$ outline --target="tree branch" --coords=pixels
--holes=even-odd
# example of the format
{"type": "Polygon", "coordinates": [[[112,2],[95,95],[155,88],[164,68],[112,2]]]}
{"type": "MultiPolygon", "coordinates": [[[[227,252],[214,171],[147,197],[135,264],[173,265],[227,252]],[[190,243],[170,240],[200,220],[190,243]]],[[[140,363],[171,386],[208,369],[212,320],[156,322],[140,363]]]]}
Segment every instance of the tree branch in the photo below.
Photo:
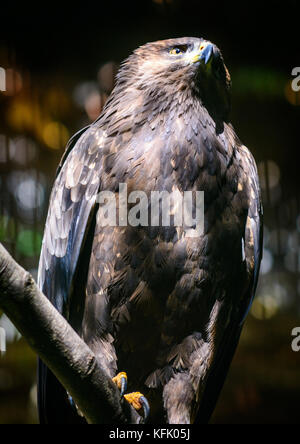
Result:
{"type": "Polygon", "coordinates": [[[127,403],[121,400],[119,390],[103,370],[92,351],[77,334],[44,295],[40,292],[31,275],[19,266],[0,243],[0,307],[6,314],[35,351],[54,374],[72,397],[88,422],[93,424],[132,423],[137,423],[139,417],[133,409],[127,403]]]}

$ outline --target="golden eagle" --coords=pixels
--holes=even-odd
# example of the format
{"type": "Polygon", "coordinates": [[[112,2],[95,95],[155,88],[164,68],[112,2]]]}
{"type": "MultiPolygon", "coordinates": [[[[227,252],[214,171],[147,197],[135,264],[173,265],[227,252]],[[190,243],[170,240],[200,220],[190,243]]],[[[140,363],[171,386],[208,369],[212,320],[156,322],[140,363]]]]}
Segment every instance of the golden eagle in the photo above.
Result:
{"type": "MultiPolygon", "coordinates": [[[[229,121],[231,80],[219,49],[209,41],[197,38],[181,38],[149,43],[137,49],[122,65],[116,79],[116,85],[98,120],[72,137],[58,170],[50,201],[39,268],[39,284],[41,289],[95,353],[108,375],[115,380],[124,391],[125,373],[116,376],[121,370],[128,373],[128,392],[133,391],[126,399],[139,407],[151,404],[149,422],[187,424],[193,422],[207,423],[213,410],[238,342],[244,320],[255,294],[262,252],[262,211],[258,176],[254,159],[246,147],[241,143],[229,121]],[[125,184],[129,192],[143,192],[146,197],[153,192],[204,191],[204,212],[203,229],[198,236],[189,236],[187,226],[162,223],[129,223],[103,224],[101,206],[97,197],[102,191],[114,196],[120,205],[120,185],[125,184]]],[[[71,406],[66,392],[46,367],[40,362],[39,375],[39,399],[40,419],[42,423],[75,423],[84,421],[71,406]]],[[[132,209],[132,202],[127,202],[128,210],[132,209]]]]}

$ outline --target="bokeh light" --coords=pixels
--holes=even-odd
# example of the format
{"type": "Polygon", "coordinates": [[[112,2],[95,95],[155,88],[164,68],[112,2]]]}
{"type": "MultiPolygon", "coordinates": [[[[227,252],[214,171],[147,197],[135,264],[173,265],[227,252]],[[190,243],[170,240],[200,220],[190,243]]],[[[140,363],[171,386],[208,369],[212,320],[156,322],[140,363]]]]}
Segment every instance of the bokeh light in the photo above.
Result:
{"type": "Polygon", "coordinates": [[[7,69],[6,70],[6,88],[3,94],[7,96],[12,96],[16,95],[21,92],[21,91],[23,87],[23,79],[21,73],[14,69],[9,68],[7,69]]]}
{"type": "Polygon", "coordinates": [[[43,131],[43,139],[46,145],[50,148],[54,150],[60,150],[64,149],[68,141],[70,136],[68,131],[66,127],[62,123],[58,122],[50,122],[44,126],[43,131]]]}
{"type": "Polygon", "coordinates": [[[35,122],[34,113],[29,102],[24,100],[20,100],[16,99],[11,103],[7,113],[7,121],[10,127],[19,132],[24,131],[31,131],[35,126],[35,122]]]}
{"type": "Polygon", "coordinates": [[[263,254],[263,258],[261,266],[261,274],[267,274],[272,270],[274,262],[274,259],[272,254],[270,250],[266,249],[264,249],[263,254]]]}
{"type": "Polygon", "coordinates": [[[269,187],[271,189],[272,189],[278,186],[280,181],[280,177],[281,175],[279,166],[272,160],[268,160],[267,162],[259,162],[258,166],[258,170],[259,174],[261,187],[265,190],[269,187]]]}
{"type": "Polygon", "coordinates": [[[93,81],[91,82],[83,82],[81,83],[74,89],[73,96],[74,101],[79,108],[80,106],[83,110],[84,109],[86,101],[87,100],[89,96],[99,93],[99,88],[97,82],[93,81]]]}
{"type": "Polygon", "coordinates": [[[98,81],[100,89],[103,92],[107,95],[111,92],[114,86],[116,74],[117,74],[118,67],[116,63],[114,62],[108,62],[101,66],[101,67],[98,72],[98,81]]]}
{"type": "Polygon", "coordinates": [[[261,286],[260,292],[254,301],[251,311],[251,313],[256,319],[261,320],[265,320],[270,319],[276,315],[280,309],[284,308],[288,306],[289,302],[287,291],[285,287],[279,283],[275,281],[269,281],[269,282],[261,286]]]}
{"type": "Polygon", "coordinates": [[[32,177],[28,177],[21,181],[17,186],[15,192],[15,196],[17,200],[18,205],[22,208],[26,210],[32,210],[39,207],[43,205],[44,199],[44,190],[42,185],[36,181],[32,177]]]}
{"type": "Polygon", "coordinates": [[[38,150],[37,144],[32,140],[28,138],[20,136],[10,140],[9,147],[9,154],[10,160],[22,165],[26,164],[28,162],[33,162],[37,154],[38,150]]]}
{"type": "Polygon", "coordinates": [[[300,91],[297,92],[292,89],[292,85],[290,81],[286,84],[284,91],[285,96],[287,100],[291,105],[295,106],[299,106],[300,104],[300,91]]]}
{"type": "Polygon", "coordinates": [[[100,94],[97,92],[93,92],[86,98],[84,106],[86,112],[91,122],[98,118],[102,108],[102,100],[100,94]]]}

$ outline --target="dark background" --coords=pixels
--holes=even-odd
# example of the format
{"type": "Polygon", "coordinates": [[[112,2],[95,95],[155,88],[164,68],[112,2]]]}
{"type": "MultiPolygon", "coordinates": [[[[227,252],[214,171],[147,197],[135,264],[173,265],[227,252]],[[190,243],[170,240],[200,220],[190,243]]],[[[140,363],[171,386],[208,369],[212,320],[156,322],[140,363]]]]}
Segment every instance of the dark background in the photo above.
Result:
{"type": "MultiPolygon", "coordinates": [[[[240,2],[204,2],[193,0],[155,0],[125,1],[120,2],[76,3],[72,6],[47,2],[31,7],[26,1],[21,5],[12,3],[0,6],[0,66],[6,70],[7,91],[0,94],[0,240],[24,266],[36,275],[40,245],[49,195],[56,168],[68,137],[95,118],[101,110],[111,89],[118,64],[138,46],[150,41],[174,37],[199,36],[215,42],[222,51],[233,80],[233,101],[232,122],[240,138],[251,149],[258,163],[265,209],[265,254],[257,297],[244,329],[240,345],[212,421],[216,423],[299,423],[300,367],[300,353],[291,351],[292,329],[300,325],[300,235],[299,152],[300,94],[291,90],[292,68],[300,66],[299,1],[264,2],[255,0],[240,2]]],[[[0,312],[0,324],[7,332],[7,353],[0,358],[0,423],[32,423],[37,422],[35,400],[35,356],[0,312]]]]}

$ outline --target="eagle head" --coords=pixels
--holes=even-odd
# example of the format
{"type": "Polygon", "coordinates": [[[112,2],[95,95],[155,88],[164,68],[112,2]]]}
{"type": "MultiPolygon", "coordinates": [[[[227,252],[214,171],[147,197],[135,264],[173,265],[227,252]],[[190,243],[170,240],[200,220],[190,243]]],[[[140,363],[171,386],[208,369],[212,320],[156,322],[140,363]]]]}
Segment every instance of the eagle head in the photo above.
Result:
{"type": "Polygon", "coordinates": [[[181,103],[192,98],[199,99],[211,115],[216,120],[228,121],[230,109],[231,81],[229,73],[224,63],[222,55],[216,45],[202,38],[186,38],[171,39],[149,43],[138,48],[124,63],[118,76],[119,83],[126,84],[126,88],[131,87],[146,94],[157,102],[163,101],[166,105],[171,102],[177,101],[181,103]]]}

